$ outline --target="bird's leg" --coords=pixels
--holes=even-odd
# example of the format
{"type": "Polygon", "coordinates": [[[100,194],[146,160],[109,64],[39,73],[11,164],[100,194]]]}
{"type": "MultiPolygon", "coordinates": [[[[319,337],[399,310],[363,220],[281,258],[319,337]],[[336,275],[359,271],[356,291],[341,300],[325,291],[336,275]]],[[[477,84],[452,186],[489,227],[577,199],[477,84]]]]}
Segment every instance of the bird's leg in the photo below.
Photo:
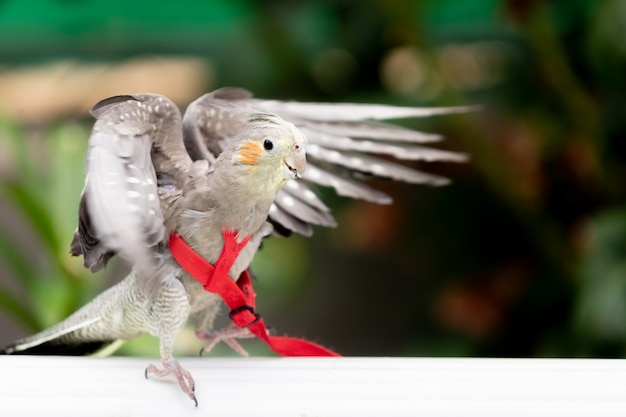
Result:
{"type": "Polygon", "coordinates": [[[211,351],[219,342],[224,342],[243,357],[249,356],[245,349],[235,339],[250,338],[254,336],[250,331],[244,328],[238,328],[232,324],[221,330],[211,330],[214,326],[214,322],[220,307],[221,303],[212,303],[200,313],[196,315],[196,328],[195,333],[197,338],[207,344],[200,350],[200,356],[211,351]]]}
{"type": "Polygon", "coordinates": [[[152,333],[159,338],[160,355],[163,368],[161,369],[154,365],[149,365],[145,371],[146,378],[151,374],[162,377],[174,374],[181,389],[185,393],[198,405],[195,393],[195,382],[189,371],[183,368],[173,356],[173,350],[175,337],[185,324],[189,315],[189,309],[188,296],[184,287],[179,280],[171,280],[162,287],[159,294],[153,302],[152,315],[153,326],[158,330],[152,333]]]}
{"type": "Polygon", "coordinates": [[[160,377],[164,377],[169,375],[173,375],[175,376],[182,391],[188,395],[194,402],[197,408],[198,404],[195,394],[195,382],[189,371],[183,368],[177,360],[170,356],[162,359],[163,369],[160,369],[156,366],[152,364],[148,365],[145,370],[145,376],[147,380],[149,373],[160,377]]]}
{"type": "Polygon", "coordinates": [[[243,357],[248,357],[249,355],[245,349],[238,343],[236,339],[252,338],[255,335],[246,328],[240,328],[231,324],[231,325],[223,329],[215,331],[209,331],[197,329],[196,332],[196,336],[201,340],[208,343],[200,350],[200,355],[210,352],[219,342],[224,342],[243,357]]]}

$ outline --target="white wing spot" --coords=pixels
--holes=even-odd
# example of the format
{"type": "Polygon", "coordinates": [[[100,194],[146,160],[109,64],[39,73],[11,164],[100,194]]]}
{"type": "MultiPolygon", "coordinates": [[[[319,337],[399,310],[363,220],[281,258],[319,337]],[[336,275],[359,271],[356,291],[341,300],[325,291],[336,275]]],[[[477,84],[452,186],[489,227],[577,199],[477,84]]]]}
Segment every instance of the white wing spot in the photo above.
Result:
{"type": "Polygon", "coordinates": [[[363,165],[363,162],[362,158],[356,156],[351,158],[351,161],[354,165],[361,166],[363,165]]]}
{"type": "Polygon", "coordinates": [[[151,185],[153,184],[153,180],[152,179],[148,177],[145,182],[147,183],[145,184],[151,185]]]}
{"type": "Polygon", "coordinates": [[[148,196],[148,201],[154,201],[156,198],[155,194],[151,193],[149,193],[148,196]]]}
{"type": "Polygon", "coordinates": [[[307,189],[304,193],[304,196],[308,199],[315,199],[317,197],[315,193],[312,191],[307,189]]]}
{"type": "Polygon", "coordinates": [[[294,199],[290,196],[285,196],[282,198],[282,202],[285,206],[289,207],[293,207],[295,204],[295,203],[294,199]]]}
{"type": "Polygon", "coordinates": [[[137,198],[141,196],[141,193],[137,191],[132,190],[128,190],[127,192],[127,196],[130,198],[137,198]]]}
{"type": "Polygon", "coordinates": [[[321,172],[317,169],[313,167],[309,167],[305,172],[310,178],[315,179],[319,179],[321,176],[321,172]]]}
{"type": "Polygon", "coordinates": [[[318,154],[320,149],[320,147],[319,146],[315,144],[309,143],[307,146],[306,152],[313,155],[314,154],[318,154]]]}
{"type": "Polygon", "coordinates": [[[328,154],[329,159],[334,160],[332,161],[337,161],[337,160],[341,159],[341,154],[337,151],[330,151],[328,154]]]}
{"type": "Polygon", "coordinates": [[[300,186],[301,185],[297,182],[293,180],[289,180],[286,184],[286,187],[291,189],[293,190],[297,190],[300,186]]]}
{"type": "Polygon", "coordinates": [[[130,176],[125,178],[127,183],[136,184],[140,183],[140,181],[139,179],[135,177],[130,176]]]}
{"type": "Polygon", "coordinates": [[[277,208],[275,204],[273,204],[270,206],[269,213],[271,214],[276,212],[277,210],[277,208]]]}
{"type": "Polygon", "coordinates": [[[150,208],[148,211],[149,215],[154,215],[152,216],[156,215],[156,211],[154,209],[150,208]]]}
{"type": "Polygon", "coordinates": [[[370,167],[371,171],[375,173],[385,173],[386,171],[386,170],[382,165],[378,164],[372,164],[370,167]]]}

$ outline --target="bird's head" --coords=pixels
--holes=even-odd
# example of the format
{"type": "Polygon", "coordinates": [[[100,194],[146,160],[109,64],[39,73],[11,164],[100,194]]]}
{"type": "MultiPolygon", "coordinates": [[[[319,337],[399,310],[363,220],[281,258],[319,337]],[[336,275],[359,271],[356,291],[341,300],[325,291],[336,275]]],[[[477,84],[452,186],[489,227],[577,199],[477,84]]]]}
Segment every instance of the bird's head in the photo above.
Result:
{"type": "Polygon", "coordinates": [[[255,187],[269,190],[278,190],[287,180],[300,177],[306,166],[306,159],[305,155],[307,140],[304,134],[291,123],[287,122],[275,115],[264,113],[253,113],[250,118],[248,128],[241,132],[233,157],[233,163],[241,167],[247,172],[251,174],[248,180],[253,182],[255,187]]]}

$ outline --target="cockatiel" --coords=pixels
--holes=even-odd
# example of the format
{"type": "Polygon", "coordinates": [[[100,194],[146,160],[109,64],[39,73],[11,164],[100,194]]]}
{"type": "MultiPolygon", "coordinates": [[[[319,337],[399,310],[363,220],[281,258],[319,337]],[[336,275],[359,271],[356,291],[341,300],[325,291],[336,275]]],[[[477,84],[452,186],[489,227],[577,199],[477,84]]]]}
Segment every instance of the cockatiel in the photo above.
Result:
{"type": "Polygon", "coordinates": [[[235,232],[235,240],[243,246],[227,275],[234,281],[247,269],[263,238],[271,234],[312,234],[311,225],[335,226],[331,213],[312,190],[312,184],[332,187],[341,195],[383,204],[391,202],[389,197],[362,184],[354,173],[440,186],[448,181],[368,154],[375,153],[411,160],[465,161],[465,155],[421,146],[440,137],[372,120],[443,114],[469,110],[465,108],[420,109],[378,105],[283,102],[255,99],[246,90],[226,87],[202,96],[189,106],[182,120],[178,108],[165,97],[151,94],[116,96],[100,101],[91,110],[96,119],[89,142],[86,179],[79,209],[79,223],[71,247],[72,255],[83,255],[85,266],[97,272],[117,253],[133,265],[129,275],[56,326],[9,345],[0,354],[90,354],[120,339],[127,340],[147,332],[159,338],[162,369],[150,364],[145,372],[160,376],[175,375],[182,390],[196,402],[193,377],[171,356],[175,337],[190,318],[196,322],[197,335],[207,341],[224,340],[237,347],[232,337],[246,336],[245,330],[212,332],[213,321],[222,303],[218,295],[207,291],[172,258],[167,239],[175,232],[198,254],[211,264],[217,261],[225,244],[223,231],[235,232]],[[305,152],[310,162],[306,171],[305,152]]]}

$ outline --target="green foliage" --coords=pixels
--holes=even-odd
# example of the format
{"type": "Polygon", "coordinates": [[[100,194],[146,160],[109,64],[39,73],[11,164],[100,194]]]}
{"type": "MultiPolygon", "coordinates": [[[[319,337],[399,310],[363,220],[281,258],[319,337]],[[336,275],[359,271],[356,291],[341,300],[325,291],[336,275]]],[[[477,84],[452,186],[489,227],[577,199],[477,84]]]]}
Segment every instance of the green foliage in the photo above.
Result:
{"type": "MultiPolygon", "coordinates": [[[[581,261],[580,274],[581,281],[579,291],[577,310],[577,322],[580,332],[587,339],[595,340],[600,346],[613,344],[622,347],[626,342],[626,328],[624,324],[626,320],[626,209],[618,208],[605,213],[598,214],[590,223],[587,232],[590,236],[588,249],[581,261]]],[[[623,354],[625,349],[621,348],[615,354],[623,354]]]]}
{"type": "Polygon", "coordinates": [[[0,193],[4,202],[10,204],[7,208],[9,214],[0,225],[0,261],[3,267],[22,288],[10,289],[6,277],[0,290],[0,306],[20,322],[33,331],[55,323],[69,314],[95,292],[94,278],[80,264],[80,260],[71,258],[69,254],[69,244],[75,225],[78,201],[83,180],[83,163],[85,155],[87,131],[73,122],[49,127],[38,133],[21,128],[4,119],[0,125],[3,149],[9,161],[11,171],[8,175],[0,177],[0,193]],[[17,229],[7,220],[15,216],[23,226],[17,229]]]}

